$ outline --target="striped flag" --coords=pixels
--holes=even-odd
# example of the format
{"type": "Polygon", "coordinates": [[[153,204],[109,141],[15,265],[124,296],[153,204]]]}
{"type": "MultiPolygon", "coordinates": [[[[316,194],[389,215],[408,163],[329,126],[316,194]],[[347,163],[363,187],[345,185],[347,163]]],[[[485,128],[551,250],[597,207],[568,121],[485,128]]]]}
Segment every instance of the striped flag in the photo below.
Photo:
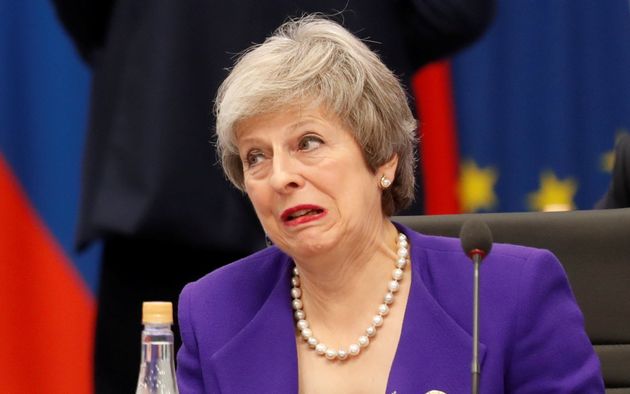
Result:
{"type": "Polygon", "coordinates": [[[92,353],[95,310],[93,292],[96,281],[96,251],[78,257],[73,251],[74,224],[76,220],[80,166],[80,155],[85,125],[89,75],[76,56],[70,42],[62,31],[48,2],[5,2],[0,3],[0,134],[0,337],[3,343],[0,353],[0,392],[5,393],[92,393],[92,353]]]}

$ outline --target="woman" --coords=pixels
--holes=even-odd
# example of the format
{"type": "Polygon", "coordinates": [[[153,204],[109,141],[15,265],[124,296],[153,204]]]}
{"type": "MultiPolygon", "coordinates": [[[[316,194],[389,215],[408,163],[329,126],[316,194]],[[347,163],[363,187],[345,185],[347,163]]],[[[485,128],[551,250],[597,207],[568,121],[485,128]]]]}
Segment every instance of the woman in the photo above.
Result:
{"type": "MultiPolygon", "coordinates": [[[[273,246],[214,272],[185,288],[180,298],[179,317],[183,344],[178,353],[178,376],[181,393],[393,393],[424,393],[434,389],[453,394],[469,391],[471,342],[470,334],[470,264],[456,239],[423,236],[390,221],[388,217],[411,203],[414,187],[414,146],[416,125],[398,80],[362,42],[335,23],[314,16],[287,23],[263,44],[254,47],[241,57],[219,90],[216,104],[218,147],[227,178],[248,195],[273,246]]],[[[548,251],[498,244],[484,263],[481,327],[482,392],[604,392],[599,364],[584,330],[583,321],[559,262],[548,251]]]]}

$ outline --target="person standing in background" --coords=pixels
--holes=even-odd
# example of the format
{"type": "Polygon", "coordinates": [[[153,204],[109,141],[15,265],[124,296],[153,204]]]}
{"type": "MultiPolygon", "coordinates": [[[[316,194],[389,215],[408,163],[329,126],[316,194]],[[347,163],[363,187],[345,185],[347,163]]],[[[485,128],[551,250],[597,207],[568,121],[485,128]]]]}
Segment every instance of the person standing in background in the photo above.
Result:
{"type": "Polygon", "coordinates": [[[612,178],[608,190],[596,204],[594,209],[609,209],[630,207],[630,134],[626,132],[622,132],[617,138],[614,151],[614,164],[612,172],[612,178]]]}
{"type": "MultiPolygon", "coordinates": [[[[315,12],[330,15],[367,42],[408,87],[412,76],[422,65],[450,54],[474,41],[485,31],[495,13],[492,0],[300,1],[279,0],[260,2],[130,1],[90,2],[83,0],[54,0],[58,15],[83,58],[93,70],[90,118],[83,166],[82,193],[76,245],[80,248],[99,238],[104,244],[98,300],[95,359],[95,387],[98,394],[131,391],[136,383],[139,355],[135,350],[138,346],[141,302],[153,299],[175,302],[184,284],[216,268],[264,247],[264,235],[247,198],[226,181],[210,144],[211,100],[237,53],[254,42],[260,42],[289,17],[315,12]]],[[[422,202],[420,198],[406,213],[422,213],[422,202]]]]}

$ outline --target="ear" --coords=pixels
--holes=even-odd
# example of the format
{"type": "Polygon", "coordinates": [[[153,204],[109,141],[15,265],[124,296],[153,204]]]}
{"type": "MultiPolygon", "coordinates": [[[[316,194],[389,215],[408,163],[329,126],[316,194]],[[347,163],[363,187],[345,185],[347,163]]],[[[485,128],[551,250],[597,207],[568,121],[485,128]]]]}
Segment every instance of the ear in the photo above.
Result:
{"type": "Polygon", "coordinates": [[[383,174],[387,178],[393,183],[395,176],[398,163],[398,157],[395,153],[388,161],[379,167],[378,166],[376,174],[379,180],[383,174]]]}

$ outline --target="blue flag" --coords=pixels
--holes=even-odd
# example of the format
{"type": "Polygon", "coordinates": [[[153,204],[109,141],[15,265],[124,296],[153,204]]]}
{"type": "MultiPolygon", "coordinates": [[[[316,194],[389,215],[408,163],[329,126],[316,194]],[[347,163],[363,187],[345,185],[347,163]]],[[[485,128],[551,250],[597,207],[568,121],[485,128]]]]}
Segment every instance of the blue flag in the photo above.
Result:
{"type": "Polygon", "coordinates": [[[601,3],[588,0],[557,1],[539,0],[505,0],[498,3],[496,21],[481,41],[455,58],[452,65],[461,161],[460,172],[461,207],[465,211],[506,211],[590,209],[605,192],[608,186],[613,159],[612,152],[616,134],[630,129],[630,3],[626,0],[611,0],[601,3]]]}

